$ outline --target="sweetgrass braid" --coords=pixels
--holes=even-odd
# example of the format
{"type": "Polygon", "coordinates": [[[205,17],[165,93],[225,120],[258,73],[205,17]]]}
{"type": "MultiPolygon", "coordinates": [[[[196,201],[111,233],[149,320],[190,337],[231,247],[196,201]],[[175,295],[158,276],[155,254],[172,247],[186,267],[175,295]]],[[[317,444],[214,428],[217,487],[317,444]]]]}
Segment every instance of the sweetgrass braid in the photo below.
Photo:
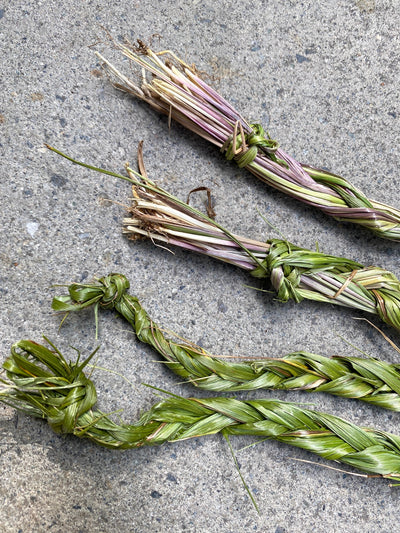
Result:
{"type": "Polygon", "coordinates": [[[214,357],[203,349],[189,342],[177,343],[167,338],[160,327],[153,322],[137,298],[128,294],[129,282],[124,275],[115,273],[104,277],[91,284],[76,283],[69,285],[67,295],[55,297],[52,304],[54,310],[64,312],[78,311],[89,306],[95,306],[97,315],[97,309],[114,309],[129,322],[139,340],[148,344],[165,358],[167,366],[176,374],[200,388],[213,391],[226,392],[261,389],[302,389],[310,391],[330,393],[339,396],[359,399],[378,406],[400,412],[400,366],[373,359],[338,356],[330,358],[305,352],[292,353],[278,359],[268,358],[257,360],[234,362],[221,358],[214,357]]]}
{"type": "Polygon", "coordinates": [[[221,432],[227,435],[249,435],[277,440],[312,452],[322,457],[354,467],[369,474],[398,480],[400,473],[400,437],[383,431],[362,428],[335,416],[303,408],[293,403],[266,399],[246,401],[219,397],[207,399],[172,397],[157,403],[134,424],[114,423],[107,414],[95,409],[96,391],[93,382],[87,378],[83,370],[93,354],[83,362],[68,363],[55,347],[51,350],[44,346],[28,340],[23,340],[12,346],[10,357],[2,364],[8,378],[1,380],[3,385],[0,389],[0,401],[33,416],[46,419],[54,431],[88,439],[100,445],[116,449],[134,448],[214,434],[221,432]]]}
{"type": "Polygon", "coordinates": [[[302,248],[282,239],[272,239],[262,242],[233,234],[217,222],[161,188],[148,178],[144,168],[141,145],[139,145],[139,164],[142,174],[136,172],[128,166],[126,176],[81,162],[48,145],[48,148],[75,164],[127,181],[132,184],[133,202],[129,215],[123,222],[123,231],[133,240],[143,237],[191,250],[237,266],[248,271],[255,277],[268,279],[282,303],[291,299],[297,302],[307,299],[353,308],[377,315],[386,323],[400,330],[400,281],[392,272],[380,267],[366,267],[355,261],[302,248]]]}
{"type": "Polygon", "coordinates": [[[170,51],[156,53],[139,41],[137,45],[114,43],[116,48],[129,60],[131,65],[136,64],[142,72],[141,81],[137,83],[123,74],[101,55],[97,55],[107,70],[117,81],[114,85],[119,89],[129,93],[146,102],[154,109],[168,116],[220,148],[227,158],[236,161],[239,167],[244,167],[269,185],[309,205],[316,207],[337,220],[359,224],[370,229],[380,237],[400,241],[400,210],[368,198],[346,179],[332,173],[300,163],[279,148],[278,143],[271,139],[260,124],[250,124],[220,94],[205,83],[194,66],[189,66],[170,51]],[[162,62],[162,56],[167,58],[162,62]]]}
{"type": "Polygon", "coordinates": [[[154,184],[143,176],[141,181],[134,179],[128,168],[134,192],[133,202],[130,212],[130,217],[124,219],[123,230],[130,238],[149,237],[154,242],[158,241],[179,246],[188,250],[198,252],[235,265],[247,270],[255,277],[268,279],[275,290],[280,301],[285,302],[291,299],[297,302],[307,299],[353,308],[377,315],[385,322],[400,330],[400,281],[393,273],[382,268],[372,266],[366,267],[355,261],[302,248],[282,239],[270,239],[264,243],[233,234],[203,213],[190,206],[154,184]]]}

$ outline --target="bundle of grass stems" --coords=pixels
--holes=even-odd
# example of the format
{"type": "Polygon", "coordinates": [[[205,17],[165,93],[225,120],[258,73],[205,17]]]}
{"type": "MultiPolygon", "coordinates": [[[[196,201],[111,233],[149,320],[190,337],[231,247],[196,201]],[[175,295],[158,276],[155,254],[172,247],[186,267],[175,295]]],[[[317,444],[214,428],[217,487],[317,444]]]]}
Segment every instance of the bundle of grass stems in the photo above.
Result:
{"type": "Polygon", "coordinates": [[[278,143],[270,138],[261,125],[247,122],[234,107],[204,81],[194,66],[190,66],[170,51],[155,52],[139,40],[136,46],[129,43],[121,44],[113,41],[117,49],[130,61],[131,65],[136,65],[142,73],[141,81],[129,78],[121,72],[99,53],[96,54],[114,79],[116,87],[146,102],[154,109],[166,115],[217,146],[228,159],[232,159],[271,186],[309,205],[316,207],[339,221],[351,222],[367,227],[380,237],[400,241],[400,210],[368,198],[346,179],[321,169],[300,163],[279,148],[278,143]]]}
{"type": "Polygon", "coordinates": [[[114,422],[109,415],[96,408],[97,395],[94,383],[85,375],[84,370],[95,352],[83,361],[68,362],[54,345],[50,343],[51,349],[27,339],[13,345],[10,357],[2,364],[7,376],[1,380],[0,401],[29,415],[47,420],[54,431],[88,439],[102,446],[114,449],[125,449],[156,445],[219,433],[226,435],[248,435],[280,441],[312,452],[320,456],[358,469],[366,473],[368,477],[382,477],[400,482],[400,437],[383,431],[359,427],[338,417],[305,408],[296,404],[272,399],[264,399],[244,401],[224,397],[206,398],[184,398],[174,395],[157,403],[133,424],[114,422]]]}
{"type": "Polygon", "coordinates": [[[132,327],[138,339],[149,345],[164,358],[167,366],[177,375],[201,389],[222,392],[247,391],[261,389],[301,390],[330,393],[342,397],[359,399],[383,408],[400,411],[400,365],[392,364],[371,358],[344,356],[327,357],[306,352],[297,352],[288,354],[281,358],[263,357],[255,357],[250,360],[233,361],[233,357],[213,356],[204,349],[179,336],[180,342],[175,342],[166,336],[164,330],[152,320],[137,298],[127,293],[130,283],[124,275],[113,273],[92,283],[73,283],[67,286],[68,294],[55,297],[52,304],[54,310],[67,313],[78,311],[93,306],[97,320],[99,308],[116,310],[132,327]]]}
{"type": "Polygon", "coordinates": [[[291,299],[297,302],[307,299],[356,309],[379,316],[385,322],[400,331],[400,281],[392,272],[376,266],[366,267],[355,261],[301,248],[283,239],[272,239],[262,242],[234,234],[208,216],[164,190],[149,179],[143,164],[142,145],[139,146],[138,162],[141,174],[126,166],[128,176],[105,170],[76,160],[47,144],[48,148],[74,163],[87,168],[128,181],[132,184],[133,200],[128,216],[123,220],[123,231],[130,239],[149,238],[154,242],[175,246],[209,256],[248,271],[252,276],[269,280],[280,301],[285,302],[291,299]]]}

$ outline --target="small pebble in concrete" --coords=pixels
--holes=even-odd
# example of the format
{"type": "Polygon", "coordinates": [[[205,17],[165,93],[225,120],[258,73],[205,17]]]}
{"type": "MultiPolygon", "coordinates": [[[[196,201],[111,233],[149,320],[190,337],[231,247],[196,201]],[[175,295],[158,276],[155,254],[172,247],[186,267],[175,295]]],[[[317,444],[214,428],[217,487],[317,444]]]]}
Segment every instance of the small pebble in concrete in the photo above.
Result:
{"type": "Polygon", "coordinates": [[[33,237],[34,237],[39,228],[39,223],[35,222],[28,222],[26,225],[27,232],[33,237]]]}

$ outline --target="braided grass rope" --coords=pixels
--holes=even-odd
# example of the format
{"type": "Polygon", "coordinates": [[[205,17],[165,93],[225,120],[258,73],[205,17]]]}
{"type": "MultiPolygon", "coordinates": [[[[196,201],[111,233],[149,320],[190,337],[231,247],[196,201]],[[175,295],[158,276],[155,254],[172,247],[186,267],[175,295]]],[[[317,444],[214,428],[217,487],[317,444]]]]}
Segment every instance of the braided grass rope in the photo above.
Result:
{"type": "Polygon", "coordinates": [[[119,81],[113,84],[120,90],[127,92],[148,103],[151,107],[173,119],[220,148],[227,158],[235,160],[240,167],[244,167],[269,185],[309,205],[316,207],[338,220],[357,224],[367,227],[380,237],[400,241],[400,210],[377,201],[371,200],[344,178],[326,171],[301,164],[278,147],[278,143],[270,138],[260,124],[250,124],[236,111],[232,105],[202,80],[195,67],[187,64],[170,51],[164,51],[156,53],[139,41],[137,45],[114,43],[116,48],[129,60],[131,65],[137,65],[142,73],[142,81],[137,84],[119,71],[98,52],[97,55],[111,75],[119,81]],[[167,58],[164,62],[160,59],[161,55],[167,58]]]}
{"type": "Polygon", "coordinates": [[[142,236],[149,238],[154,242],[166,243],[203,254],[237,266],[248,271],[255,277],[268,279],[282,303],[291,299],[297,302],[307,299],[353,308],[377,315],[386,323],[400,330],[400,282],[394,274],[380,267],[365,267],[358,262],[301,248],[281,239],[271,239],[265,243],[233,234],[217,222],[161,188],[148,178],[143,165],[141,144],[139,148],[139,168],[143,169],[141,175],[126,165],[128,177],[80,162],[46,144],[50,150],[76,164],[132,183],[133,202],[129,216],[123,220],[123,230],[133,241],[142,236]]]}
{"type": "Polygon", "coordinates": [[[227,435],[250,435],[277,440],[312,452],[324,458],[346,464],[374,476],[400,481],[400,437],[382,431],[359,427],[338,417],[303,408],[293,403],[271,400],[240,401],[228,398],[209,398],[205,399],[172,397],[157,403],[134,424],[114,423],[107,414],[95,409],[96,393],[94,384],[85,375],[83,371],[93,354],[83,362],[68,363],[59,351],[52,345],[53,350],[31,341],[24,340],[13,345],[10,357],[2,364],[8,378],[1,380],[0,401],[33,416],[46,419],[54,431],[88,439],[102,446],[115,449],[135,448],[219,433],[227,435]]]}
{"type": "Polygon", "coordinates": [[[305,352],[292,353],[278,359],[268,358],[257,360],[234,362],[214,357],[203,349],[189,342],[177,343],[167,339],[161,328],[153,322],[137,298],[128,294],[129,282],[124,275],[115,273],[102,278],[91,284],[74,283],[68,286],[68,295],[55,297],[52,304],[54,310],[67,313],[94,306],[96,317],[99,309],[114,309],[129,322],[139,340],[149,345],[165,358],[167,366],[175,373],[199,388],[213,391],[226,392],[261,389],[300,389],[318,392],[325,392],[348,398],[356,398],[384,408],[400,412],[400,365],[391,364],[374,359],[336,356],[331,358],[305,352]]]}

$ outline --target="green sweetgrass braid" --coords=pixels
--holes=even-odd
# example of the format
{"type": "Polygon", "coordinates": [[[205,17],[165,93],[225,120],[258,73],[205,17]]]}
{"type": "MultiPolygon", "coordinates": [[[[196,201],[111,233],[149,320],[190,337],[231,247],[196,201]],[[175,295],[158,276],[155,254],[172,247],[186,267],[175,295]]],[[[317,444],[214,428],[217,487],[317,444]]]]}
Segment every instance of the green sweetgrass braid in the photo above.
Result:
{"type": "Polygon", "coordinates": [[[52,305],[54,310],[67,313],[94,306],[97,321],[98,309],[114,309],[129,322],[139,340],[149,345],[165,359],[168,367],[178,375],[199,388],[213,391],[226,392],[261,389],[299,389],[318,392],[325,392],[348,398],[356,398],[384,408],[400,412],[400,365],[391,364],[374,359],[338,356],[330,358],[305,352],[292,353],[280,358],[267,358],[256,360],[236,362],[222,358],[214,357],[203,349],[188,341],[177,343],[167,338],[160,327],[153,322],[137,298],[128,294],[129,282],[124,275],[115,273],[104,277],[93,283],[74,283],[68,286],[68,295],[54,297],[52,305]]]}
{"type": "Polygon", "coordinates": [[[28,340],[23,340],[13,345],[10,356],[3,364],[7,377],[1,380],[0,401],[33,416],[46,419],[54,431],[88,439],[102,446],[115,449],[137,448],[143,446],[149,446],[222,432],[226,435],[249,435],[277,440],[312,452],[324,458],[348,465],[374,476],[400,481],[400,437],[383,431],[360,427],[335,416],[303,408],[293,403],[266,399],[246,401],[220,397],[207,399],[172,397],[157,403],[134,424],[116,423],[106,414],[96,409],[96,391],[93,382],[87,378],[83,371],[93,354],[83,362],[67,362],[60,352],[52,345],[52,349],[28,340]]]}

